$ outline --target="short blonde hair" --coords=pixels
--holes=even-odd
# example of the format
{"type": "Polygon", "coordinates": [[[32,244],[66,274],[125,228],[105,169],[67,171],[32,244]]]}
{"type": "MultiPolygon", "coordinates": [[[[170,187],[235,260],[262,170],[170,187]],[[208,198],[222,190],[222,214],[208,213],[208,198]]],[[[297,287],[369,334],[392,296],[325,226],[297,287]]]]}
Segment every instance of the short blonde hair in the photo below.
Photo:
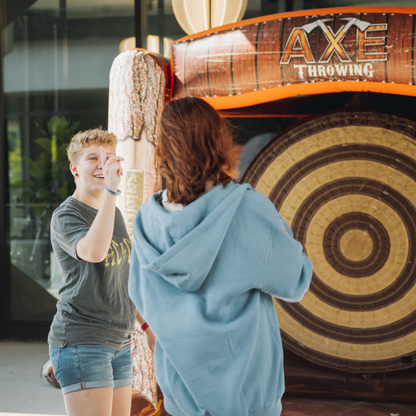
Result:
{"type": "Polygon", "coordinates": [[[98,128],[96,129],[91,129],[86,131],[80,132],[73,136],[67,148],[67,153],[69,161],[73,163],[78,163],[81,153],[84,148],[88,147],[93,144],[98,144],[106,146],[111,147],[115,152],[117,144],[117,137],[112,133],[107,132],[109,131],[98,128]]]}

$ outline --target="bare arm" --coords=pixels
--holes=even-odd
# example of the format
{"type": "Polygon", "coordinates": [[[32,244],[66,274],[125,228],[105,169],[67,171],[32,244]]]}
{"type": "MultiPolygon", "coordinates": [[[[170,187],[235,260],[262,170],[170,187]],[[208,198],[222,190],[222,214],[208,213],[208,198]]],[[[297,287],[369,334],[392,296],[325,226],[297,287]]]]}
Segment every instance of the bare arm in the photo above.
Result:
{"type": "Polygon", "coordinates": [[[78,256],[82,259],[89,262],[96,263],[103,261],[108,252],[110,246],[114,228],[115,206],[115,199],[117,198],[106,191],[102,204],[92,225],[86,236],[79,241],[76,248],[78,256]]]}
{"type": "MultiPolygon", "coordinates": [[[[151,351],[154,352],[155,344],[155,336],[150,327],[149,327],[143,332],[145,333],[148,345],[151,351]]],[[[139,324],[141,327],[145,322],[145,321],[143,317],[141,315],[139,311],[137,311],[136,314],[136,320],[139,324]]]]}
{"type": "Polygon", "coordinates": [[[141,327],[145,322],[144,318],[143,318],[138,310],[137,309],[136,316],[136,320],[141,327]]]}
{"type": "MultiPolygon", "coordinates": [[[[114,225],[116,205],[116,196],[108,192],[105,192],[101,205],[91,227],[85,236],[78,243],[76,247],[77,255],[82,259],[89,262],[97,263],[104,260],[108,252],[112,239],[114,229],[114,225]]],[[[103,174],[108,188],[116,191],[120,182],[120,178],[122,174],[122,169],[119,162],[124,159],[120,157],[114,156],[110,158],[106,161],[103,149],[101,147],[101,158],[103,165],[103,174]]]]}

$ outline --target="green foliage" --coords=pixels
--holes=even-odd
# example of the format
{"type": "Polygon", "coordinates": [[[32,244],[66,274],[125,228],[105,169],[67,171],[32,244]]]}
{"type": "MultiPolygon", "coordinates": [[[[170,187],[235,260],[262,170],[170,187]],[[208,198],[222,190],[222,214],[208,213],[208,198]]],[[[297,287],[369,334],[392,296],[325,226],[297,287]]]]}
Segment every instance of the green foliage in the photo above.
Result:
{"type": "Polygon", "coordinates": [[[20,135],[18,129],[9,126],[7,133],[8,141],[8,145],[9,153],[8,151],[9,163],[9,179],[11,183],[13,183],[22,179],[22,161],[20,139],[20,135]]]}
{"type": "MultiPolygon", "coordinates": [[[[67,158],[66,148],[70,140],[79,124],[78,122],[69,122],[63,117],[54,116],[49,121],[42,123],[36,123],[36,125],[43,133],[46,136],[33,141],[44,150],[36,161],[26,157],[21,159],[28,163],[29,167],[27,171],[31,178],[27,181],[17,181],[11,184],[11,189],[22,189],[22,193],[18,202],[29,201],[33,212],[35,216],[40,216],[52,207],[57,205],[74,192],[75,186],[72,176],[69,171],[69,162],[67,158]]],[[[44,215],[43,219],[48,220],[49,215],[44,215]]]]}

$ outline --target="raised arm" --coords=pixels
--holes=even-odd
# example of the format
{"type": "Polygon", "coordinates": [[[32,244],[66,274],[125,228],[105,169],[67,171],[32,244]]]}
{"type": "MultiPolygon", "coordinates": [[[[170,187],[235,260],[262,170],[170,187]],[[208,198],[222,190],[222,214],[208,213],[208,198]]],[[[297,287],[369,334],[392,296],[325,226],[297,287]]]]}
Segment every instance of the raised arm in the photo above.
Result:
{"type": "Polygon", "coordinates": [[[288,234],[284,229],[282,224],[275,228],[271,234],[265,256],[265,265],[263,291],[271,295],[289,302],[296,302],[302,299],[309,287],[312,276],[312,264],[302,249],[302,245],[293,238],[290,229],[288,234]]]}
{"type": "MultiPolygon", "coordinates": [[[[116,204],[116,196],[109,192],[105,191],[101,205],[95,218],[88,232],[78,243],[76,247],[77,255],[82,259],[89,262],[96,263],[103,261],[107,254],[111,243],[114,227],[116,204]]],[[[122,169],[120,162],[123,158],[116,156],[112,156],[107,160],[103,149],[101,146],[101,161],[103,165],[103,172],[105,183],[110,190],[117,191],[120,181],[122,173],[122,169]]]]}

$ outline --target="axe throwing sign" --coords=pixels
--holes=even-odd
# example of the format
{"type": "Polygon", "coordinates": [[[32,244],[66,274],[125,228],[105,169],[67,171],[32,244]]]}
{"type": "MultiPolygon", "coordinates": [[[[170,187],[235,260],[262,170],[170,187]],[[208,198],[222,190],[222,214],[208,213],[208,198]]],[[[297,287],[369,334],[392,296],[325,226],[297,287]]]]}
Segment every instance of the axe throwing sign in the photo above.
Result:
{"type": "Polygon", "coordinates": [[[298,80],[310,79],[314,81],[318,78],[341,79],[347,76],[364,77],[364,79],[370,79],[374,77],[373,63],[387,61],[386,42],[388,23],[374,24],[351,17],[340,18],[341,25],[336,33],[330,23],[335,19],[318,19],[299,28],[293,28],[291,33],[286,43],[280,63],[282,65],[289,65],[292,58],[304,58],[304,64],[294,64],[293,68],[298,69],[298,80]],[[314,56],[309,39],[317,36],[312,32],[316,29],[321,31],[328,44],[318,60],[314,56]],[[343,42],[350,30],[355,31],[355,42],[349,41],[344,48],[343,42]]]}
{"type": "Polygon", "coordinates": [[[414,62],[415,41],[414,37],[416,8],[378,7],[349,8],[310,10],[263,17],[225,26],[184,38],[173,44],[173,82],[172,97],[194,96],[203,97],[217,109],[236,108],[301,95],[348,91],[366,91],[416,96],[414,62]]]}

